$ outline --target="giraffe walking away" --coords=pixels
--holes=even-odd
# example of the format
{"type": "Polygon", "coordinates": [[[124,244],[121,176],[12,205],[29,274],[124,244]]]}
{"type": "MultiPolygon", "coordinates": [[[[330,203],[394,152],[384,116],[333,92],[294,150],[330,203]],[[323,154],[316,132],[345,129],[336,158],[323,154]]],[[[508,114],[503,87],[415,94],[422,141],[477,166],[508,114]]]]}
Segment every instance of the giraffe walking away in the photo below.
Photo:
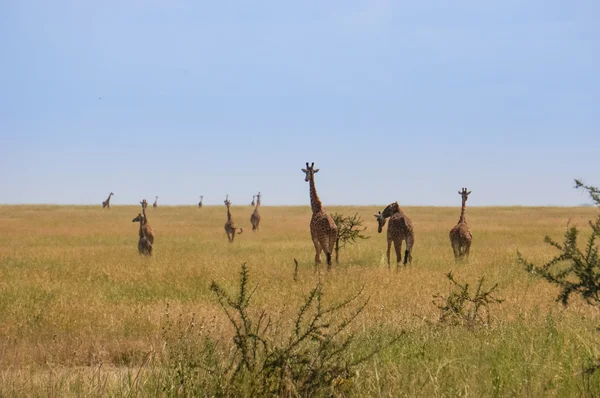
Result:
{"type": "Polygon", "coordinates": [[[259,213],[259,209],[261,202],[261,193],[259,192],[255,197],[257,198],[255,208],[250,218],[250,219],[252,226],[252,230],[255,231],[259,229],[259,225],[261,220],[261,217],[259,213]]]}
{"type": "Polygon", "coordinates": [[[110,200],[113,195],[114,195],[111,191],[108,197],[105,201],[102,202],[102,207],[105,208],[110,208],[110,200]]]}
{"type": "Polygon", "coordinates": [[[158,196],[156,196],[155,201],[153,204],[153,208],[157,208],[158,206],[157,202],[158,198],[158,196]]]}
{"type": "MultiPolygon", "coordinates": [[[[152,254],[153,246],[147,233],[148,229],[147,230],[145,222],[145,218],[141,213],[131,221],[133,222],[139,222],[139,232],[138,251],[140,255],[151,256],[152,254]]],[[[152,238],[153,241],[153,235],[152,238]]]]}
{"type": "Polygon", "coordinates": [[[462,201],[461,212],[458,223],[452,228],[449,234],[451,244],[455,258],[457,261],[464,258],[468,258],[472,241],[472,234],[467,224],[466,215],[466,204],[468,197],[471,193],[471,191],[467,191],[467,188],[462,188],[458,193],[461,197],[462,201]]]}
{"type": "Polygon", "coordinates": [[[253,195],[253,198],[251,203],[250,206],[255,206],[255,195],[253,195]]]}
{"type": "Polygon", "coordinates": [[[337,236],[337,227],[332,217],[325,212],[316,190],[314,179],[314,174],[320,170],[314,168],[314,162],[310,165],[307,161],[306,168],[301,169],[305,176],[305,181],[309,182],[310,190],[310,195],[312,214],[310,225],[311,236],[315,249],[315,266],[321,263],[320,253],[324,250],[329,271],[331,268],[331,257],[337,236]]]}
{"type": "Polygon", "coordinates": [[[230,243],[233,243],[236,233],[240,234],[243,233],[243,229],[236,227],[231,215],[230,208],[231,203],[228,199],[228,194],[224,202],[227,209],[227,221],[224,226],[224,228],[230,243]],[[239,230],[239,232],[236,231],[239,230]]]}
{"type": "Polygon", "coordinates": [[[388,270],[390,267],[390,255],[392,242],[394,245],[398,266],[401,261],[402,242],[406,240],[406,249],[404,255],[404,266],[408,263],[412,263],[412,250],[414,242],[414,230],[411,221],[400,208],[397,201],[389,205],[381,212],[374,214],[378,222],[378,233],[381,233],[388,217],[389,219],[387,234],[387,250],[386,254],[387,258],[388,270]]]}
{"type": "Polygon", "coordinates": [[[142,213],[143,221],[144,235],[147,237],[151,244],[155,243],[154,242],[154,234],[152,228],[148,222],[147,216],[146,213],[146,209],[148,205],[148,202],[144,198],[140,203],[142,206],[142,213]]]}
{"type": "Polygon", "coordinates": [[[203,207],[202,200],[203,202],[203,196],[200,196],[200,200],[198,204],[198,207],[201,208],[203,207]]]}

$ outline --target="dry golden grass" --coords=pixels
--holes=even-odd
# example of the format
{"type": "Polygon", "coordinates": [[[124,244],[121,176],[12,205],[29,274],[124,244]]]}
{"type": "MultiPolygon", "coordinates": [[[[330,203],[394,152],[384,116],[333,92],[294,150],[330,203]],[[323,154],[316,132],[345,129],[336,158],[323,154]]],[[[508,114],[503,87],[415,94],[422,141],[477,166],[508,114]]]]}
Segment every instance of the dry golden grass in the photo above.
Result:
{"type": "MultiPolygon", "coordinates": [[[[102,392],[117,395],[153,390],[152,380],[162,361],[162,327],[168,302],[171,314],[193,314],[203,321],[209,331],[225,339],[233,334],[209,288],[211,279],[234,291],[242,262],[248,263],[252,282],[260,285],[253,302],[254,309],[265,309],[286,328],[317,278],[313,266],[314,251],[309,233],[310,207],[261,207],[261,231],[252,233],[250,223],[251,207],[231,207],[235,222],[245,230],[230,245],[222,228],[226,220],[225,207],[163,207],[147,209],[149,222],[155,231],[154,258],[142,258],[137,253],[138,225],[130,221],[139,211],[138,207],[114,206],[109,210],[96,207],[36,206],[0,206],[0,264],[0,395],[78,395],[102,392]],[[131,373],[135,376],[150,351],[153,357],[132,388],[131,373]],[[298,282],[292,280],[295,257],[300,262],[298,282]]],[[[353,382],[355,395],[577,395],[584,385],[578,373],[587,360],[596,354],[598,311],[576,299],[566,310],[554,301],[558,290],[526,273],[516,259],[517,248],[527,258],[539,264],[554,254],[542,239],[547,234],[560,240],[567,221],[584,228],[587,221],[596,216],[596,208],[469,208],[467,218],[474,235],[470,262],[455,265],[447,233],[459,218],[458,208],[404,207],[417,232],[412,266],[388,271],[385,261],[386,234],[377,234],[373,207],[330,207],[327,211],[362,215],[371,237],[341,252],[340,264],[324,276],[326,301],[348,296],[364,285],[371,302],[353,327],[366,340],[380,333],[408,332],[398,344],[365,364],[353,382]],[[445,275],[451,269],[459,280],[474,282],[483,275],[489,283],[499,282],[498,296],[507,301],[492,308],[493,325],[471,332],[466,329],[434,326],[439,313],[431,303],[434,293],[447,293],[450,287],[445,275]]],[[[598,391],[600,384],[595,375],[589,387],[598,391]]]]}

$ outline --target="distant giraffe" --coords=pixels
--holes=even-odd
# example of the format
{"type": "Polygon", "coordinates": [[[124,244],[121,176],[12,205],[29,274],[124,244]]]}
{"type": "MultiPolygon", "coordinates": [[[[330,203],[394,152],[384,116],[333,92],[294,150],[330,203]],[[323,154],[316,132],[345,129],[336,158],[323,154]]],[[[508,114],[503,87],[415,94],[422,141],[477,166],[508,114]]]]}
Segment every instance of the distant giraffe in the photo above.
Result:
{"type": "Polygon", "coordinates": [[[111,192],[106,200],[102,202],[102,207],[105,208],[110,208],[110,202],[111,196],[115,195],[111,192]]]}
{"type": "MultiPolygon", "coordinates": [[[[150,238],[147,234],[148,228],[146,228],[147,224],[145,224],[145,218],[142,214],[138,214],[138,216],[131,221],[134,222],[139,222],[140,225],[139,230],[138,252],[141,255],[151,256],[153,248],[150,238]]],[[[152,239],[153,241],[153,234],[152,239]]]]}
{"type": "Polygon", "coordinates": [[[259,229],[259,224],[261,220],[261,218],[259,213],[259,209],[261,202],[261,193],[259,192],[256,196],[257,199],[255,208],[252,214],[250,219],[252,226],[252,230],[255,231],[259,229]]]}
{"type": "Polygon", "coordinates": [[[305,174],[305,181],[309,182],[310,190],[311,208],[313,213],[310,224],[311,237],[315,248],[315,264],[320,264],[321,260],[320,256],[321,250],[325,251],[328,269],[331,270],[331,256],[337,236],[337,227],[332,217],[327,214],[322,207],[322,204],[317,194],[313,175],[319,171],[319,169],[314,169],[314,162],[309,166],[308,161],[305,169],[301,169],[305,174]]]}
{"type": "Polygon", "coordinates": [[[202,202],[203,200],[203,196],[200,196],[200,202],[198,203],[198,207],[201,208],[202,208],[203,204],[202,202]]]}
{"type": "Polygon", "coordinates": [[[250,206],[255,206],[255,195],[253,195],[253,198],[251,203],[250,206]]]}
{"type": "Polygon", "coordinates": [[[381,233],[388,217],[389,219],[387,234],[387,258],[388,268],[390,268],[390,254],[392,242],[394,245],[397,261],[397,266],[401,261],[402,240],[406,241],[406,246],[404,261],[404,265],[412,262],[412,249],[414,242],[414,232],[411,220],[406,216],[400,208],[397,202],[389,204],[382,212],[374,214],[378,222],[378,233],[381,233]]]}
{"type": "Polygon", "coordinates": [[[155,201],[153,204],[153,208],[157,208],[158,206],[157,202],[158,198],[158,196],[156,196],[155,201]]]}
{"type": "Polygon", "coordinates": [[[466,203],[471,191],[467,191],[467,188],[462,188],[462,190],[458,192],[462,199],[462,204],[460,217],[458,222],[455,227],[452,228],[449,234],[450,239],[455,258],[457,260],[464,258],[469,256],[471,243],[472,243],[472,234],[468,227],[465,214],[466,212],[466,203]]]}
{"type": "Polygon", "coordinates": [[[228,194],[224,202],[227,208],[227,221],[224,226],[225,231],[227,235],[228,239],[230,243],[233,243],[235,236],[237,230],[239,229],[238,235],[239,234],[243,233],[243,229],[235,227],[235,224],[232,218],[230,211],[230,207],[231,203],[228,199],[228,194]]]}
{"type": "Polygon", "coordinates": [[[141,203],[142,207],[143,225],[144,231],[144,235],[147,237],[151,244],[155,243],[154,242],[154,234],[152,228],[148,223],[146,212],[146,210],[148,203],[144,198],[140,203],[141,203]]]}

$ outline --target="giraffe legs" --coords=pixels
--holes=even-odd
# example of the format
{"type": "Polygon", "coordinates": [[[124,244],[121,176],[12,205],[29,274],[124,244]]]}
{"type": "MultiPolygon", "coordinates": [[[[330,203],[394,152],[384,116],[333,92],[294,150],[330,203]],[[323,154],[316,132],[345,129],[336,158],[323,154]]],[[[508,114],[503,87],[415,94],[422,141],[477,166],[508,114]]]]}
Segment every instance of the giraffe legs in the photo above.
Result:
{"type": "Polygon", "coordinates": [[[462,245],[461,252],[461,257],[465,257],[468,258],[470,251],[471,241],[467,241],[462,245]]]}
{"type": "Polygon", "coordinates": [[[336,230],[331,230],[329,236],[329,240],[328,251],[327,255],[328,267],[331,268],[331,257],[334,251],[334,248],[336,243],[338,231],[336,230]]]}
{"type": "Polygon", "coordinates": [[[392,242],[392,240],[388,240],[387,252],[386,253],[387,258],[388,270],[390,267],[390,254],[392,242]]]}
{"type": "Polygon", "coordinates": [[[406,246],[407,246],[405,251],[404,264],[405,266],[407,263],[412,263],[412,249],[414,242],[414,237],[412,236],[407,236],[406,241],[406,246]]]}
{"type": "Polygon", "coordinates": [[[397,239],[393,241],[394,243],[394,247],[396,254],[397,264],[398,266],[401,262],[401,257],[402,241],[401,239],[397,239]]]}
{"type": "Polygon", "coordinates": [[[317,265],[321,264],[321,260],[320,255],[322,249],[320,244],[318,240],[314,239],[313,238],[313,242],[315,249],[316,254],[315,255],[315,265],[317,265]]]}
{"type": "Polygon", "coordinates": [[[460,245],[456,242],[451,242],[452,244],[452,248],[454,253],[455,259],[456,260],[458,260],[461,256],[460,249],[460,245]]]}

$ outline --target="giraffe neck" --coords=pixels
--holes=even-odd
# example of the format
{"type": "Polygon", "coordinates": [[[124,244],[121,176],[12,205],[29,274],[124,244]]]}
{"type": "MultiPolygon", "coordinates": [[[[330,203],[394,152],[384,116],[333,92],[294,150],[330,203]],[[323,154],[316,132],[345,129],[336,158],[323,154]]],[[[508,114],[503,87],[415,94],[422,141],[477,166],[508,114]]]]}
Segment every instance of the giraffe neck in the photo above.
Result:
{"type": "Polygon", "coordinates": [[[148,223],[147,222],[146,211],[145,212],[146,208],[144,206],[143,209],[143,223],[144,225],[148,223]]]}
{"type": "Polygon", "coordinates": [[[399,213],[399,208],[396,206],[388,205],[383,211],[381,215],[385,218],[389,217],[396,213],[399,213]]]}
{"type": "Polygon", "coordinates": [[[139,227],[139,234],[140,238],[144,237],[143,225],[144,221],[142,218],[140,218],[139,223],[140,224],[139,227]]]}
{"type": "Polygon", "coordinates": [[[109,194],[109,195],[106,201],[107,201],[107,203],[110,201],[112,194],[109,194]]]}
{"type": "Polygon", "coordinates": [[[228,221],[231,221],[231,218],[230,207],[231,206],[227,205],[227,217],[228,221]]]}
{"type": "Polygon", "coordinates": [[[462,203],[461,212],[460,216],[459,223],[466,223],[466,201],[463,199],[462,203]]]}
{"type": "Polygon", "coordinates": [[[314,175],[312,175],[310,179],[310,192],[311,206],[313,214],[317,213],[322,211],[322,204],[317,194],[317,193],[314,181],[314,175]]]}
{"type": "Polygon", "coordinates": [[[256,207],[257,208],[259,207],[261,203],[260,198],[260,196],[257,196],[256,207]]]}

